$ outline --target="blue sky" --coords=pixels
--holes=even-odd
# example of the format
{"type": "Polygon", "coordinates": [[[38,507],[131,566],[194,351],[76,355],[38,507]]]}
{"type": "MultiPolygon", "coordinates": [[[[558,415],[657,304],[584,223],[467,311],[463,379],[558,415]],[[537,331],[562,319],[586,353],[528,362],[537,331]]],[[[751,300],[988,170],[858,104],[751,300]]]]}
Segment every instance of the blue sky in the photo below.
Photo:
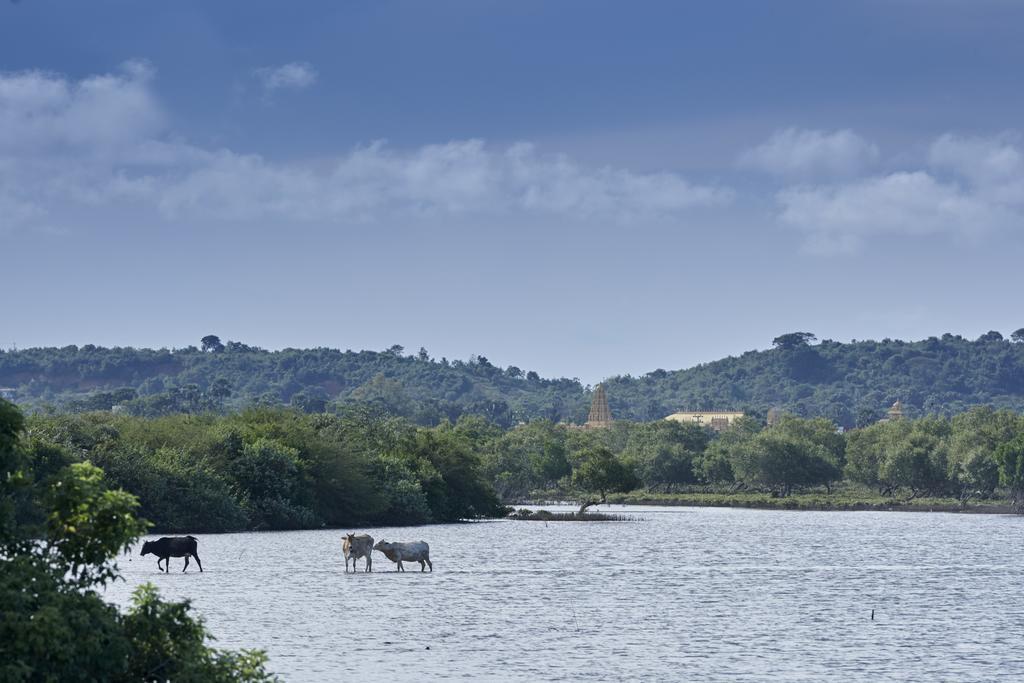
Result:
{"type": "Polygon", "coordinates": [[[0,346],[94,344],[181,347],[209,333],[269,348],[318,346],[381,349],[396,343],[453,359],[483,354],[493,362],[594,382],[610,375],[679,368],[768,345],[780,333],[804,329],[836,340],[1013,331],[1024,324],[1016,297],[1024,247],[1024,39],[1024,4],[1002,0],[889,0],[885,2],[554,2],[63,3],[23,0],[0,4],[0,268],[11,296],[0,324],[0,346]]]}

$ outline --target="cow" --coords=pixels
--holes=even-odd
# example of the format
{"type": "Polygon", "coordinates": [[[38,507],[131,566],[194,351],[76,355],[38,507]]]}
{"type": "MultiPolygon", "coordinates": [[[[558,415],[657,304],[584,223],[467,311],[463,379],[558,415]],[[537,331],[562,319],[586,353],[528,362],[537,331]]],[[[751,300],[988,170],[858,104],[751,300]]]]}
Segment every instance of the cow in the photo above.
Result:
{"type": "Polygon", "coordinates": [[[348,572],[349,561],[351,557],[352,565],[352,571],[356,573],[356,560],[362,557],[366,559],[365,572],[372,572],[372,552],[374,545],[374,540],[371,536],[364,534],[357,535],[352,533],[348,533],[343,540],[343,553],[345,557],[346,565],[345,571],[348,572]]]}
{"type": "Polygon", "coordinates": [[[421,573],[429,566],[432,573],[432,564],[429,558],[429,546],[425,541],[411,542],[387,542],[383,540],[374,545],[374,549],[380,551],[391,561],[397,563],[397,571],[404,572],[403,561],[418,561],[421,565],[421,573]]]}
{"type": "Polygon", "coordinates": [[[197,539],[191,535],[183,537],[163,537],[155,541],[146,541],[143,545],[140,555],[155,554],[158,558],[158,569],[169,573],[169,557],[185,557],[185,564],[183,569],[185,573],[189,564],[189,557],[194,558],[199,567],[201,572],[203,571],[200,559],[197,553],[197,539]],[[161,562],[165,562],[165,568],[160,567],[161,562]]]}

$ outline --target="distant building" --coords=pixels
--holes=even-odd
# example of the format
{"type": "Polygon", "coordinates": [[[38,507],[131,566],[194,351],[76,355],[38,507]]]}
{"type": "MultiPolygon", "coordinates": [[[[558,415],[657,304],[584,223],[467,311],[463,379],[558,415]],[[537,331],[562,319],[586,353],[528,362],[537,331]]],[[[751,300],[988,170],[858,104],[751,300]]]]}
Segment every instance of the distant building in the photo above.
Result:
{"type": "Polygon", "coordinates": [[[886,416],[878,421],[882,422],[898,421],[903,419],[902,405],[900,401],[896,400],[892,406],[888,410],[886,416]]]}
{"type": "Polygon", "coordinates": [[[779,423],[785,414],[781,408],[773,407],[767,411],[767,426],[770,427],[774,426],[779,423]]]}
{"type": "Polygon", "coordinates": [[[688,412],[684,411],[675,413],[663,419],[672,420],[683,423],[690,423],[708,427],[718,431],[724,430],[730,426],[739,418],[744,416],[744,412],[740,411],[710,411],[688,412]]]}
{"type": "Polygon", "coordinates": [[[587,421],[583,427],[587,429],[603,428],[611,425],[613,422],[605,390],[602,384],[598,384],[595,388],[587,421]]]}
{"type": "Polygon", "coordinates": [[[13,401],[17,393],[17,389],[13,387],[0,387],[0,398],[1,398],[13,401]]]}

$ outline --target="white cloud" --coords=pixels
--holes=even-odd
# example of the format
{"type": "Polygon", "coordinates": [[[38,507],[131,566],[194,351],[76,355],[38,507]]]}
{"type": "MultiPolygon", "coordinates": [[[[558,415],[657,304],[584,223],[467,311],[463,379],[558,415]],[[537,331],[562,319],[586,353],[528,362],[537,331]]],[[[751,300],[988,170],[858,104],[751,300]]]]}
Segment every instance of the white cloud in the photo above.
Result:
{"type": "Polygon", "coordinates": [[[726,203],[732,198],[728,189],[694,185],[673,174],[638,174],[622,169],[586,168],[562,156],[541,156],[531,145],[519,144],[503,149],[490,149],[480,140],[463,140],[398,152],[379,142],[339,157],[327,170],[271,163],[258,156],[220,153],[163,192],[159,207],[168,214],[192,213],[234,219],[262,216],[311,220],[370,220],[383,215],[542,213],[571,217],[627,220],[641,216],[663,216],[694,207],[726,203]]]}
{"type": "Polygon", "coordinates": [[[254,70],[253,74],[261,83],[266,91],[271,91],[282,89],[303,89],[312,85],[316,82],[318,75],[315,69],[310,64],[303,62],[292,62],[280,66],[272,67],[265,67],[254,70]]]}
{"type": "Polygon", "coordinates": [[[879,155],[878,147],[848,129],[830,132],[792,128],[777,131],[765,142],[744,152],[739,159],[740,166],[787,177],[838,176],[847,176],[856,174],[875,163],[879,155]]]}
{"type": "Polygon", "coordinates": [[[380,141],[314,164],[276,162],[258,155],[198,147],[167,136],[166,117],[152,90],[152,71],[143,63],[131,62],[118,72],[74,81],[59,75],[36,72],[0,74],[0,228],[40,221],[49,213],[108,207],[155,213],[162,217],[196,219],[346,222],[398,217],[463,214],[528,216],[544,214],[566,219],[629,220],[641,217],[673,218],[690,208],[728,203],[732,196],[727,188],[692,183],[674,173],[638,173],[626,169],[583,165],[565,156],[544,154],[527,143],[495,148],[480,140],[461,140],[398,151],[380,141]]]}
{"type": "Polygon", "coordinates": [[[926,162],[918,167],[828,184],[791,186],[778,191],[779,220],[806,233],[808,249],[819,251],[851,251],[859,249],[869,237],[876,235],[937,235],[970,240],[997,231],[1019,230],[1024,224],[1024,157],[1009,134],[989,138],[956,136],[947,133],[931,143],[926,162]]]}
{"type": "Polygon", "coordinates": [[[904,235],[922,235],[943,234],[948,236],[972,238],[989,231],[1008,228],[1021,219],[1008,207],[987,200],[953,182],[941,182],[925,171],[893,173],[830,186],[787,188],[778,193],[778,200],[782,207],[780,221],[806,232],[808,250],[820,252],[854,251],[861,247],[866,238],[881,234],[904,235]]]}
{"type": "Polygon", "coordinates": [[[985,182],[1024,175],[1024,158],[1014,144],[1016,136],[1008,134],[990,138],[976,137],[963,137],[946,134],[936,140],[930,147],[929,161],[934,165],[954,169],[975,180],[985,182]]]}
{"type": "MultiPolygon", "coordinates": [[[[510,222],[537,220],[628,222],[653,219],[681,224],[693,208],[730,205],[734,192],[719,184],[695,183],[673,172],[643,173],[625,168],[591,165],[523,143],[499,147],[474,138],[399,150],[380,141],[310,163],[276,161],[259,155],[193,145],[172,137],[165,113],[153,91],[153,70],[143,62],[129,62],[115,72],[77,80],[38,71],[0,74],[0,230],[16,226],[59,230],[84,211],[99,219],[111,214],[140,220],[247,221],[284,225],[305,221],[342,226],[356,222],[438,220],[459,215],[510,222]]],[[[788,129],[746,155],[746,161],[786,172],[776,192],[778,224],[803,234],[807,248],[819,251],[852,251],[883,235],[936,236],[968,240],[996,231],[1019,230],[1024,223],[1024,155],[1012,134],[980,139],[944,135],[931,144],[926,160],[905,167],[865,172],[877,156],[877,147],[847,131],[828,133],[788,129]],[[829,170],[812,183],[805,174],[816,168],[829,170]]]]}
{"type": "Polygon", "coordinates": [[[163,112],[148,86],[154,71],[144,62],[126,62],[119,73],[94,76],[75,82],[46,72],[34,71],[0,75],[0,154],[9,156],[23,154],[38,155],[42,149],[52,151],[69,147],[94,154],[111,155],[156,135],[164,124],[163,112]]]}
{"type": "Polygon", "coordinates": [[[960,137],[947,134],[942,136],[931,145],[929,159],[932,166],[962,176],[978,194],[993,202],[1024,207],[1024,156],[1015,144],[1017,136],[1006,134],[990,138],[972,137],[960,137]]]}

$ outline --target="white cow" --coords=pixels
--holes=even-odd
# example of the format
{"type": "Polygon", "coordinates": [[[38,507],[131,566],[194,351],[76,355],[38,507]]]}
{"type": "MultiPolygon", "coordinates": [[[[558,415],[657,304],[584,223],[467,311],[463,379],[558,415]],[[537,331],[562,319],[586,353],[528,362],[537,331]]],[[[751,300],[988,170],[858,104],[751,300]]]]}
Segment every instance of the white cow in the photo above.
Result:
{"type": "Polygon", "coordinates": [[[396,563],[399,571],[404,572],[403,561],[418,561],[421,565],[421,573],[428,565],[432,573],[432,564],[429,558],[429,546],[425,541],[411,542],[387,542],[383,540],[374,545],[374,549],[383,553],[387,558],[396,563]]]}
{"type": "Polygon", "coordinates": [[[356,572],[356,560],[362,557],[366,559],[366,564],[365,571],[368,572],[372,571],[372,552],[374,540],[371,536],[365,534],[357,535],[349,532],[343,540],[343,551],[346,563],[346,574],[348,570],[350,558],[352,562],[352,571],[356,572]]]}

